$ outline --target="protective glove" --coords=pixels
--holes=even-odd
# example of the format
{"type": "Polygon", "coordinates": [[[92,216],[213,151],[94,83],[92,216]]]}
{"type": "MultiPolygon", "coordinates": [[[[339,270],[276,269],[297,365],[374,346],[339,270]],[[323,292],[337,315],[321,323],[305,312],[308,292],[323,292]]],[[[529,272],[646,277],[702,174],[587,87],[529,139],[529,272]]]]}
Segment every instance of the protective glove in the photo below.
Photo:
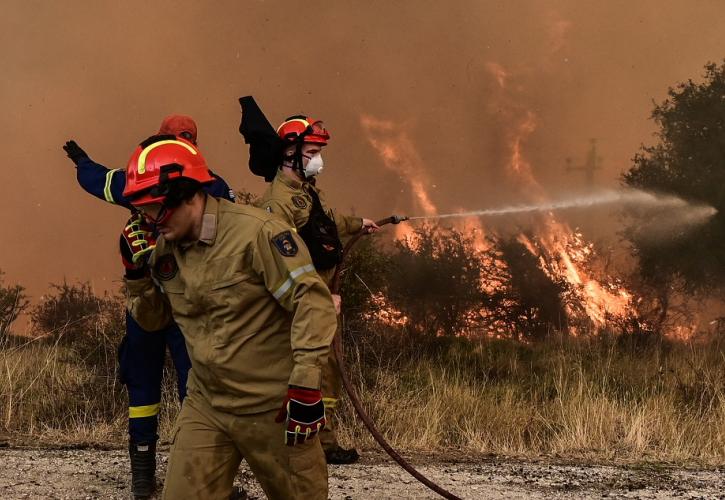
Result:
{"type": "Polygon", "coordinates": [[[126,276],[132,279],[144,276],[146,271],[148,254],[155,248],[156,243],[156,239],[153,233],[152,228],[141,214],[135,213],[129,219],[120,237],[119,245],[123,264],[126,270],[126,276]]]}
{"type": "Polygon", "coordinates": [[[68,157],[77,165],[81,159],[88,158],[87,153],[73,140],[69,140],[71,141],[67,141],[63,147],[68,157]]]}
{"type": "Polygon", "coordinates": [[[285,442],[288,446],[300,444],[311,438],[324,428],[326,422],[324,406],[321,391],[294,387],[289,387],[286,399],[275,420],[277,423],[286,421],[285,442]]]}

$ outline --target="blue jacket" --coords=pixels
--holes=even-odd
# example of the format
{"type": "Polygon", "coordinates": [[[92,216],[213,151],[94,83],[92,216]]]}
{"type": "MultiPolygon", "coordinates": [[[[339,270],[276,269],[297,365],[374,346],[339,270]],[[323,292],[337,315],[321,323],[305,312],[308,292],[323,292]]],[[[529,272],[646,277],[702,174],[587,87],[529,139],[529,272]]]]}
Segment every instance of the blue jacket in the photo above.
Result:
{"type": "MultiPolygon", "coordinates": [[[[102,200],[125,207],[131,211],[132,207],[128,199],[123,196],[126,180],[125,170],[119,169],[110,169],[87,158],[82,158],[77,165],[77,180],[81,187],[90,194],[102,200]]],[[[221,177],[211,172],[216,181],[209,184],[204,185],[204,190],[212,196],[226,199],[235,202],[235,196],[233,191],[221,177]]]]}

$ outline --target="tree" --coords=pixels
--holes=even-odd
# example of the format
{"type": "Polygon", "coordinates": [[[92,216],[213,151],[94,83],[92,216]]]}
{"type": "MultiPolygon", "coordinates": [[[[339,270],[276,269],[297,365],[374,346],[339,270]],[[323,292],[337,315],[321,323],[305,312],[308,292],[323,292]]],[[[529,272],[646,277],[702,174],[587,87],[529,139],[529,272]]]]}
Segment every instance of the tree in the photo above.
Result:
{"type": "Polygon", "coordinates": [[[642,277],[648,283],[661,291],[678,285],[684,293],[700,292],[722,287],[725,282],[725,64],[720,66],[711,63],[705,66],[704,82],[698,84],[690,80],[669,89],[667,100],[653,107],[652,118],[659,128],[657,133],[658,143],[652,146],[643,146],[634,159],[634,166],[622,176],[623,183],[631,187],[675,195],[689,201],[710,205],[719,211],[705,223],[687,228],[681,226],[669,232],[666,238],[652,238],[647,227],[641,224],[632,224],[625,233],[632,243],[642,277]]]}
{"type": "Polygon", "coordinates": [[[24,292],[24,287],[17,285],[11,285],[7,286],[3,285],[3,277],[4,273],[0,270],[0,341],[6,338],[10,331],[10,326],[27,307],[28,303],[27,297],[24,292]]]}

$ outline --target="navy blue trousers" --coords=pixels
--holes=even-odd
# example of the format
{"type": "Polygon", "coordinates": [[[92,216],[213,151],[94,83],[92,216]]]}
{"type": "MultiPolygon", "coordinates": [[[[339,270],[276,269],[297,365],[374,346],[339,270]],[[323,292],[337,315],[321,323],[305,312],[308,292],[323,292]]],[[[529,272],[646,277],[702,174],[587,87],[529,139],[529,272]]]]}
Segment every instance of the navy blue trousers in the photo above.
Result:
{"type": "Polygon", "coordinates": [[[186,382],[191,365],[182,334],[179,328],[176,324],[157,332],[148,332],[142,329],[134,319],[126,312],[126,334],[119,347],[119,370],[121,383],[127,386],[129,397],[129,432],[130,440],[135,443],[148,443],[158,440],[158,416],[161,398],[161,389],[166,350],[168,348],[176,371],[179,397],[182,401],[186,395],[186,382]]]}

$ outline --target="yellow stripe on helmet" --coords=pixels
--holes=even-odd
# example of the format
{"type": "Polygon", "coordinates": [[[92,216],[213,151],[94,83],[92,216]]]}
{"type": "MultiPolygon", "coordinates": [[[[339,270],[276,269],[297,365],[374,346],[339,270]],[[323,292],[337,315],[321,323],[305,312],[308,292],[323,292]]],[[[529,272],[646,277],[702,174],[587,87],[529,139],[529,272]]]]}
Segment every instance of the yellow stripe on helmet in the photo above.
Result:
{"type": "Polygon", "coordinates": [[[291,119],[284,122],[278,127],[277,131],[278,135],[282,127],[283,127],[289,123],[297,121],[302,123],[305,127],[305,128],[310,127],[310,123],[307,120],[299,118],[293,118],[295,119],[291,119]]]}
{"type": "Polygon", "coordinates": [[[162,145],[170,144],[174,144],[182,146],[189,150],[192,154],[196,155],[197,151],[193,147],[186,143],[176,140],[162,140],[151,144],[142,151],[139,157],[138,161],[137,170],[139,174],[145,173],[146,167],[146,158],[149,153],[154,149],[162,145]]]}

